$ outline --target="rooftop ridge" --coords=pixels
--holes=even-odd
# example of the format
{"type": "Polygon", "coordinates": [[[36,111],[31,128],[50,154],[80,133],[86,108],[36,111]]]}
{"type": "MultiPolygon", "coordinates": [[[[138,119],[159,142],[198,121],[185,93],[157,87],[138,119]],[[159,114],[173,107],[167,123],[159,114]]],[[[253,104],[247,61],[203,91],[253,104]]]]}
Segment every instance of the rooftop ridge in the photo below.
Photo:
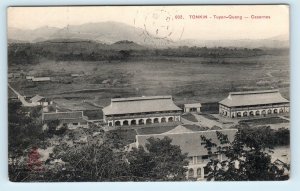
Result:
{"type": "Polygon", "coordinates": [[[271,93],[276,93],[280,91],[277,89],[273,89],[275,90],[264,90],[250,91],[236,92],[230,92],[229,95],[237,95],[252,94],[256,94],[271,93]]]}
{"type": "Polygon", "coordinates": [[[77,111],[73,112],[56,112],[46,113],[42,113],[42,121],[53,120],[60,119],[58,120],[67,119],[71,119],[84,118],[85,116],[83,115],[83,111],[77,111]],[[75,116],[68,116],[72,114],[75,114],[75,116]],[[62,115],[64,114],[68,115],[66,116],[62,115]],[[45,119],[46,118],[48,119],[45,119]]]}
{"type": "Polygon", "coordinates": [[[79,112],[83,114],[83,111],[72,111],[68,112],[52,112],[42,113],[45,114],[56,114],[69,113],[79,113],[79,112]]]}
{"type": "Polygon", "coordinates": [[[120,98],[115,98],[111,99],[111,102],[119,102],[132,101],[145,100],[149,100],[164,99],[172,99],[172,96],[168,95],[169,96],[148,96],[136,97],[120,98]]]}
{"type": "Polygon", "coordinates": [[[282,96],[278,89],[274,89],[275,90],[250,91],[242,92],[233,92],[229,93],[228,97],[219,102],[222,105],[233,107],[240,106],[261,105],[268,104],[275,104],[290,103],[287,99],[282,96]]]}

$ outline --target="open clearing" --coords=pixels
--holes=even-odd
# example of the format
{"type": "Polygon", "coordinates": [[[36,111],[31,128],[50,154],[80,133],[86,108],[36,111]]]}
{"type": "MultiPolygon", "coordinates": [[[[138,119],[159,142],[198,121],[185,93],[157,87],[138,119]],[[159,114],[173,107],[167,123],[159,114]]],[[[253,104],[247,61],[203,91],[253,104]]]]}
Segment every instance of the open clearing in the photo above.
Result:
{"type": "Polygon", "coordinates": [[[29,73],[36,76],[51,76],[51,82],[35,83],[20,79],[13,80],[9,83],[21,93],[29,96],[40,94],[57,99],[80,100],[91,102],[100,107],[108,105],[112,97],[123,97],[149,95],[172,95],[179,106],[188,102],[218,102],[227,96],[230,91],[241,91],[278,88],[284,97],[289,98],[289,66],[288,56],[274,56],[267,55],[245,58],[222,58],[226,63],[220,63],[220,59],[204,58],[180,58],[169,60],[140,60],[121,62],[117,61],[109,63],[101,61],[97,62],[63,62],[45,61],[35,65],[17,66],[9,66],[10,72],[23,70],[25,74],[29,73]],[[71,74],[83,74],[82,76],[76,77],[71,77],[71,74]]]}

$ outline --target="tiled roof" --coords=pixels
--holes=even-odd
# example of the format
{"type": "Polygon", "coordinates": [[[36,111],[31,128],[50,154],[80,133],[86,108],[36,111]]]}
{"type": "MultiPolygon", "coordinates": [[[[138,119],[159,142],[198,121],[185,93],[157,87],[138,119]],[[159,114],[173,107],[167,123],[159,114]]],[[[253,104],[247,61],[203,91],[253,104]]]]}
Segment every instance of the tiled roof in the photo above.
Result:
{"type": "Polygon", "coordinates": [[[265,90],[263,91],[255,91],[237,92],[233,92],[229,93],[229,96],[223,100],[219,102],[221,104],[229,107],[240,106],[260,105],[266,104],[285,103],[289,103],[288,99],[283,98],[279,91],[280,90],[265,90]]]}
{"type": "Polygon", "coordinates": [[[42,117],[44,121],[60,120],[65,119],[78,119],[83,118],[83,112],[81,111],[77,111],[75,112],[63,112],[47,113],[43,113],[43,116],[42,117]]]}
{"type": "Polygon", "coordinates": [[[187,127],[181,126],[183,125],[179,125],[174,128],[166,132],[162,133],[163,134],[175,134],[182,133],[186,133],[195,132],[191,130],[186,128],[187,127]]]}
{"type": "Polygon", "coordinates": [[[76,123],[87,124],[87,121],[82,118],[77,118],[73,119],[64,119],[58,120],[62,123],[76,123]]]}
{"type": "MultiPolygon", "coordinates": [[[[220,141],[218,140],[216,132],[220,132],[223,134],[227,135],[230,142],[232,142],[237,131],[236,129],[227,129],[223,130],[219,130],[199,131],[191,132],[178,131],[177,133],[172,130],[168,132],[161,134],[138,135],[136,135],[137,145],[138,146],[140,145],[144,147],[147,142],[147,139],[151,137],[162,139],[166,136],[172,139],[172,144],[175,145],[179,145],[181,149],[182,153],[188,153],[188,156],[200,156],[207,155],[208,153],[206,148],[202,144],[201,135],[205,136],[207,139],[211,139],[212,142],[218,145],[220,144],[220,141]]],[[[212,152],[214,152],[214,149],[212,149],[212,152]]]]}
{"type": "Polygon", "coordinates": [[[138,97],[124,98],[120,98],[112,99],[110,105],[104,108],[103,109],[104,114],[107,115],[121,114],[134,113],[152,112],[169,111],[181,111],[181,109],[177,106],[174,103],[171,96],[149,96],[147,97],[138,97]]]}

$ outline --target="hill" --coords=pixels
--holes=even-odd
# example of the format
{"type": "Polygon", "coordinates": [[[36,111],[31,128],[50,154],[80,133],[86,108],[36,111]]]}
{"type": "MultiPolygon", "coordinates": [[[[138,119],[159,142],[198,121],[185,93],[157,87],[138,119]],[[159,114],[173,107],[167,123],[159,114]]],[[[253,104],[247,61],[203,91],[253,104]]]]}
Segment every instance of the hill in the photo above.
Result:
{"type": "Polygon", "coordinates": [[[168,44],[168,40],[160,39],[151,38],[148,34],[147,37],[143,34],[144,30],[136,28],[132,26],[117,22],[101,22],[97,23],[90,23],[79,25],[70,25],[62,28],[48,27],[44,27],[33,30],[26,30],[14,28],[8,28],[8,38],[14,40],[33,42],[38,42],[50,40],[55,39],[84,39],[91,40],[102,43],[111,44],[115,43],[115,42],[127,40],[128,41],[133,41],[139,44],[148,46],[168,44]],[[151,41],[144,39],[150,37],[151,41]]]}
{"type": "Polygon", "coordinates": [[[152,48],[161,48],[185,46],[212,47],[233,47],[256,48],[289,48],[289,38],[286,36],[280,36],[264,39],[237,39],[233,40],[223,39],[212,40],[202,39],[184,39],[176,41],[173,41],[169,39],[162,39],[156,38],[145,32],[143,29],[134,27],[123,23],[115,22],[100,22],[98,23],[88,23],[80,25],[69,25],[63,28],[49,27],[47,26],[32,30],[26,30],[15,28],[8,28],[8,36],[9,42],[14,42],[18,41],[23,42],[39,42],[57,39],[83,39],[98,42],[104,44],[114,44],[115,42],[132,41],[140,45],[152,48]]]}

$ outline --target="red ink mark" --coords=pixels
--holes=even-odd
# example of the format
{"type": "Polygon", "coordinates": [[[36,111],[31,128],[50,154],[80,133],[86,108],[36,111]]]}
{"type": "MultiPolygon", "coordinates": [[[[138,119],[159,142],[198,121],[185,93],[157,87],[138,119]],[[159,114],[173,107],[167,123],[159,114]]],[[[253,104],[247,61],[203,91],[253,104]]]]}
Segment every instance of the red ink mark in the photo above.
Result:
{"type": "Polygon", "coordinates": [[[28,168],[32,171],[43,171],[44,169],[42,165],[42,161],[40,161],[40,155],[38,151],[38,148],[37,147],[33,147],[30,152],[28,156],[28,159],[27,164],[28,168]]]}

